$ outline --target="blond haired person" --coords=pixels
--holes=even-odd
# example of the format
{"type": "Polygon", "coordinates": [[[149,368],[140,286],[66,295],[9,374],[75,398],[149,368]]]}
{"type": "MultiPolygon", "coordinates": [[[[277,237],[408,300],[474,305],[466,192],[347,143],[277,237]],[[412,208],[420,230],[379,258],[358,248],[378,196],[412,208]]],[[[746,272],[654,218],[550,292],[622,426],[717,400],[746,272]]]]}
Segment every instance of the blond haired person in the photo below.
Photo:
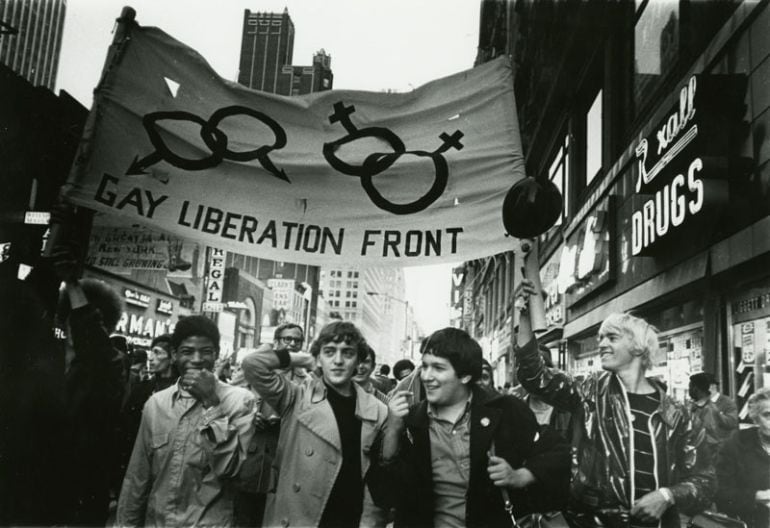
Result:
{"type": "MultiPolygon", "coordinates": [[[[692,430],[692,423],[685,406],[666,395],[664,386],[645,375],[651,364],[651,352],[659,347],[656,329],[641,319],[629,314],[613,314],[607,317],[599,329],[598,344],[602,370],[579,382],[565,372],[546,366],[539,352],[527,311],[522,308],[515,349],[518,379],[526,390],[553,406],[573,413],[573,474],[566,517],[573,528],[601,526],[643,528],[680,528],[679,511],[692,514],[706,507],[711,501],[715,484],[713,468],[708,457],[698,455],[704,433],[692,430]]],[[[529,295],[535,294],[534,284],[525,278],[517,291],[517,306],[526,307],[529,295]]]]}

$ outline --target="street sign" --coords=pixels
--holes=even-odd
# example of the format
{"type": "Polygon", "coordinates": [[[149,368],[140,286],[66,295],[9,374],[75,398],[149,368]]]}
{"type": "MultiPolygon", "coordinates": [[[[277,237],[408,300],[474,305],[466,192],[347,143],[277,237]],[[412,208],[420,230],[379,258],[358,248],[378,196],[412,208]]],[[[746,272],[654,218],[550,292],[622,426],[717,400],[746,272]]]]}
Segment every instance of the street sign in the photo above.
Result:
{"type": "Polygon", "coordinates": [[[42,225],[48,225],[50,221],[50,213],[41,211],[25,211],[24,222],[25,224],[42,225]]]}

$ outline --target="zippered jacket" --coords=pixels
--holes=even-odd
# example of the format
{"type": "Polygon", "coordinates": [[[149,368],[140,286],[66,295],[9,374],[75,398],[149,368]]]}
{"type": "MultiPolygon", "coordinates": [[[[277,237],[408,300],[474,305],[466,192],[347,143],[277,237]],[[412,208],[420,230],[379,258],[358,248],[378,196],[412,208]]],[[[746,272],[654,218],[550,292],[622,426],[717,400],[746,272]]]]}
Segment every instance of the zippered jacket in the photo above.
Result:
{"type": "MultiPolygon", "coordinates": [[[[575,414],[573,444],[574,449],[570,503],[572,509],[585,513],[615,510],[627,514],[633,505],[635,492],[634,478],[632,418],[625,388],[617,376],[609,372],[594,373],[581,382],[560,370],[546,367],[539,353],[536,341],[532,340],[523,347],[515,347],[518,379],[524,388],[555,407],[570,411],[575,414]]],[[[663,514],[661,527],[680,526],[678,512],[693,514],[708,507],[714,495],[716,485],[714,468],[704,442],[704,431],[695,429],[686,407],[665,394],[665,389],[656,379],[647,379],[660,392],[660,403],[651,419],[657,488],[665,487],[671,490],[676,503],[663,514]]]]}

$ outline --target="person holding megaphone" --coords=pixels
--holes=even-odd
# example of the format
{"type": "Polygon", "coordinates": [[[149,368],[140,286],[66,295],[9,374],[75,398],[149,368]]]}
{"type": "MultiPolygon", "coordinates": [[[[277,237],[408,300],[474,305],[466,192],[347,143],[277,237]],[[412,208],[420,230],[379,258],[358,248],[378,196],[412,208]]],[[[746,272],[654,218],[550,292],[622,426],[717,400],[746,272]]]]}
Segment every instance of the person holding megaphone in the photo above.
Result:
{"type": "MultiPolygon", "coordinates": [[[[660,383],[644,375],[651,365],[651,352],[659,347],[656,329],[642,319],[626,313],[616,313],[608,316],[599,328],[598,343],[602,369],[580,382],[564,371],[544,365],[533,329],[532,312],[542,300],[536,277],[537,265],[529,265],[515,292],[519,323],[514,351],[518,378],[524,388],[550,405],[573,413],[573,475],[565,516],[571,527],[643,527],[680,528],[680,512],[693,514],[708,507],[714,495],[716,482],[711,461],[703,450],[703,430],[695,431],[686,407],[669,397],[660,383]]],[[[531,251],[526,260],[536,258],[536,251],[531,251]]]]}

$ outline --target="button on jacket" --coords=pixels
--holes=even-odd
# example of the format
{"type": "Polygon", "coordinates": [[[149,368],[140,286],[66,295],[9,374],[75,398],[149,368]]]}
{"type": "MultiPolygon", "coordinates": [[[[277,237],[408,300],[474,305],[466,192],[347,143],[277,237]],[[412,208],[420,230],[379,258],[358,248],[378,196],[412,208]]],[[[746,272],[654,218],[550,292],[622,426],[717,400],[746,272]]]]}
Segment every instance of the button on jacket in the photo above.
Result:
{"type": "MultiPolygon", "coordinates": [[[[524,489],[509,490],[510,499],[515,505],[515,514],[519,516],[534,512],[544,512],[558,509],[567,490],[569,482],[569,447],[557,434],[550,431],[541,432],[533,414],[524,402],[511,396],[488,393],[475,386],[470,403],[469,424],[469,462],[466,501],[462,525],[472,528],[506,527],[511,525],[510,518],[505,510],[501,491],[490,479],[487,469],[490,451],[494,449],[496,456],[503,458],[514,468],[527,467],[536,478],[536,482],[524,489]]],[[[427,399],[412,406],[405,420],[405,429],[398,454],[393,461],[381,461],[374,482],[373,498],[384,505],[390,505],[396,508],[395,528],[440,528],[448,520],[436,515],[436,510],[446,498],[436,498],[441,489],[441,484],[436,482],[433,463],[434,457],[441,454],[442,446],[433,445],[427,399]]]]}
{"type": "Polygon", "coordinates": [[[252,423],[254,396],[246,389],[230,386],[218,381],[216,390],[220,403],[205,410],[200,402],[184,394],[176,384],[153,395],[145,405],[139,430],[123,484],[118,506],[117,526],[231,526],[233,518],[233,494],[231,478],[235,476],[243,459],[253,430],[252,423]]]}
{"type": "MultiPolygon", "coordinates": [[[[267,498],[264,526],[288,526],[301,527],[318,526],[342,464],[341,440],[335,416],[326,396],[326,387],[322,379],[314,379],[300,385],[293,384],[267,365],[273,358],[273,350],[252,352],[243,359],[242,368],[246,379],[281,416],[281,428],[275,462],[272,470],[273,484],[267,498]]],[[[366,491],[366,479],[370,464],[370,452],[384,425],[388,413],[386,405],[353,383],[356,391],[355,415],[361,422],[361,469],[366,491]]],[[[373,504],[368,498],[364,500],[362,519],[371,518],[373,504]]]]}

